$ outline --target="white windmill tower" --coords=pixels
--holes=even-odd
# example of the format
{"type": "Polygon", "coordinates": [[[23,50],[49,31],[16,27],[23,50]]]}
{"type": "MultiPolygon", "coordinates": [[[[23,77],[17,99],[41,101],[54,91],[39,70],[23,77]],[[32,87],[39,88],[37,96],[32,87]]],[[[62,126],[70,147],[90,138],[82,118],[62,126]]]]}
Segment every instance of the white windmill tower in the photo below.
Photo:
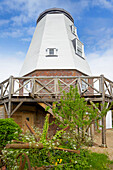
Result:
{"type": "Polygon", "coordinates": [[[82,42],[79,39],[77,35],[77,30],[75,26],[74,25],[74,21],[72,17],[68,12],[63,9],[56,8],[52,8],[45,11],[41,13],[37,20],[37,25],[27,54],[24,63],[20,72],[20,76],[68,76],[76,76],[87,75],[91,75],[91,72],[84,53],[84,46],[82,42]]]}
{"type": "MultiPolygon", "coordinates": [[[[46,10],[40,14],[37,20],[37,23],[35,31],[28,51],[23,65],[20,72],[20,76],[74,76],[91,75],[91,72],[84,53],[84,45],[79,39],[77,33],[77,29],[74,25],[74,20],[72,17],[66,10],[58,8],[54,8],[46,10]]],[[[111,127],[112,123],[110,123],[111,121],[111,114],[107,117],[106,122],[108,127],[111,127]]]]}

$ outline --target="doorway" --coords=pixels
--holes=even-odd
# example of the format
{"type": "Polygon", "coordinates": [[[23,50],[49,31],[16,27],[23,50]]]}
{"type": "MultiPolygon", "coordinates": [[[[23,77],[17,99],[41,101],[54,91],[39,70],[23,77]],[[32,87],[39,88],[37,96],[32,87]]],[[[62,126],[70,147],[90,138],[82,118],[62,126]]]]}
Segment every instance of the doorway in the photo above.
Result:
{"type": "Polygon", "coordinates": [[[25,120],[29,121],[30,125],[33,126],[34,126],[34,114],[32,113],[24,113],[26,112],[22,113],[22,128],[24,131],[24,132],[28,129],[26,125],[25,124],[25,120]]]}

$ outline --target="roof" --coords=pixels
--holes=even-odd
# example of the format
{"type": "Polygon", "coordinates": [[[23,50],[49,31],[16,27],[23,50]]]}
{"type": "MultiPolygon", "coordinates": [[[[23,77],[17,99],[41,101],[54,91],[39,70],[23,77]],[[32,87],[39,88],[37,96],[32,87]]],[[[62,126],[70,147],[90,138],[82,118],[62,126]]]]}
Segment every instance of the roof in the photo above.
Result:
{"type": "Polygon", "coordinates": [[[37,20],[37,23],[45,16],[48,14],[57,14],[62,13],[66,16],[74,23],[74,20],[70,13],[63,9],[59,8],[50,8],[52,9],[48,9],[42,12],[39,16],[37,20]]]}

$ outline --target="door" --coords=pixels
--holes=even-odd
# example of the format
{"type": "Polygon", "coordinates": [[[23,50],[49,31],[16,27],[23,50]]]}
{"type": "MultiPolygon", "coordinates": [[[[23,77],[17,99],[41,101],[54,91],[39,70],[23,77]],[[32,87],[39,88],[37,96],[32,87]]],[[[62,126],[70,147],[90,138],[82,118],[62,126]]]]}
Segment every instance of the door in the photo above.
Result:
{"type": "Polygon", "coordinates": [[[24,113],[26,112],[22,113],[22,127],[25,132],[27,129],[28,129],[26,125],[25,124],[25,120],[29,121],[30,125],[33,126],[34,126],[34,114],[32,113],[24,113]]]}

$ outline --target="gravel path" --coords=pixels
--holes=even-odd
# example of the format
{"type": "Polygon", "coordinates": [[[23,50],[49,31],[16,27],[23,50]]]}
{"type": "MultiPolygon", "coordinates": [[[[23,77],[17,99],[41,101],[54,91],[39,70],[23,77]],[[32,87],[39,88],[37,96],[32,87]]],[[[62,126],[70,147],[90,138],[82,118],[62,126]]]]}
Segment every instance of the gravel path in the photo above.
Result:
{"type": "Polygon", "coordinates": [[[104,153],[108,155],[110,160],[113,160],[113,129],[108,129],[107,131],[106,129],[106,134],[107,148],[98,147],[101,145],[102,138],[101,140],[101,133],[95,133],[94,142],[97,144],[95,146],[91,147],[89,147],[90,150],[94,152],[100,153],[104,153]]]}

